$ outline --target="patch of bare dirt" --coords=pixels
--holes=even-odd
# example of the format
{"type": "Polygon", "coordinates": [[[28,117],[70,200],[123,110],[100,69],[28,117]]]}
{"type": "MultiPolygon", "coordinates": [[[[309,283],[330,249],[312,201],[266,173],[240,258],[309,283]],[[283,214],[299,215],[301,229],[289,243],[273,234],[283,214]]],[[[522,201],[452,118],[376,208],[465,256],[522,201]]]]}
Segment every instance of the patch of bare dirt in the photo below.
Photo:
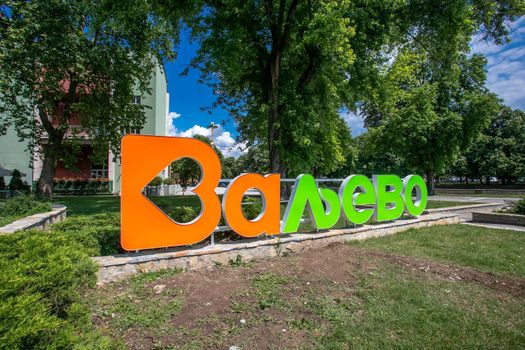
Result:
{"type": "MultiPolygon", "coordinates": [[[[185,272],[159,281],[150,282],[149,288],[162,283],[165,291],[174,290],[184,301],[184,305],[162,332],[147,332],[143,330],[128,330],[125,334],[126,346],[131,349],[156,349],[188,345],[190,339],[197,348],[210,349],[228,349],[234,345],[242,349],[274,349],[278,348],[297,349],[313,344],[329,325],[305,304],[306,296],[314,295],[333,298],[334,302],[351,299],[355,283],[356,273],[367,272],[381,265],[385,261],[402,266],[407,273],[423,273],[433,277],[478,284],[499,292],[519,297],[525,297],[525,279],[507,276],[499,276],[469,268],[388,253],[364,250],[344,244],[334,244],[324,248],[310,250],[300,254],[293,254],[287,257],[263,259],[253,263],[248,267],[224,267],[206,271],[185,272]],[[254,288],[253,282],[257,277],[270,274],[282,279],[275,292],[275,304],[268,307],[260,306],[261,296],[254,288]]],[[[103,330],[108,326],[97,319],[97,326],[103,330]]],[[[354,317],[360,317],[361,310],[357,310],[354,317]]]]}

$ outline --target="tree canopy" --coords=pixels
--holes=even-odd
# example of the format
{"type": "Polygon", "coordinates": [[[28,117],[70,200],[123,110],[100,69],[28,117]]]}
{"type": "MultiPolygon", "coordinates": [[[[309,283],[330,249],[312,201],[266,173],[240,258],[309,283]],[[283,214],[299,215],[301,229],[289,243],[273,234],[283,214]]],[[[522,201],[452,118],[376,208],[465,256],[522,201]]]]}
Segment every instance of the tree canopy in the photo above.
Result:
{"type": "MultiPolygon", "coordinates": [[[[237,122],[242,139],[250,144],[261,145],[267,149],[270,171],[291,174],[324,168],[328,174],[346,163],[344,140],[347,136],[341,122],[340,112],[342,108],[355,109],[355,103],[374,93],[379,94],[383,86],[379,84],[382,68],[408,43],[416,43],[433,48],[432,59],[434,65],[444,67],[457,65],[457,61],[466,50],[473,35],[478,34],[485,40],[504,41],[508,32],[506,23],[523,12],[523,4],[518,1],[452,0],[443,4],[432,1],[387,1],[377,0],[337,1],[266,0],[262,1],[210,0],[204,2],[204,9],[192,23],[193,35],[202,44],[192,66],[201,70],[203,78],[213,87],[218,97],[216,104],[226,107],[237,122]]],[[[435,74],[458,75],[445,69],[434,69],[435,74]]]]}
{"type": "Polygon", "coordinates": [[[1,133],[12,125],[21,139],[28,140],[30,151],[37,151],[43,159],[43,169],[38,184],[41,195],[50,196],[56,163],[72,147],[62,147],[76,138],[91,138],[94,144],[109,146],[114,153],[119,154],[120,139],[125,130],[143,127],[145,106],[132,103],[133,95],[143,95],[149,93],[149,82],[156,65],[174,57],[174,49],[178,39],[178,22],[167,19],[182,16],[184,8],[169,9],[156,0],[98,0],[94,1],[44,0],[6,0],[0,8],[0,117],[1,133]],[[79,124],[76,129],[69,128],[69,124],[79,124]]]}

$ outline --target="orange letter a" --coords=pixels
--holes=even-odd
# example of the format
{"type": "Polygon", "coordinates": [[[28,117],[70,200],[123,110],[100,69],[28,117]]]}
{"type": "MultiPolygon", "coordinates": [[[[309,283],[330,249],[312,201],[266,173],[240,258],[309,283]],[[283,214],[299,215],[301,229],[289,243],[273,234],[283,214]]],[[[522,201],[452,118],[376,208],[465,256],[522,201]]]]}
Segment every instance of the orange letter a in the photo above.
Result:
{"type": "Polygon", "coordinates": [[[264,176],[250,173],[240,175],[233,180],[227,188],[222,201],[223,214],[227,223],[233,231],[244,237],[254,237],[263,233],[270,234],[278,234],[280,229],[280,174],[272,174],[264,176]],[[242,210],[242,200],[244,195],[249,188],[254,188],[260,191],[262,196],[262,210],[260,215],[254,220],[247,220],[242,210]]]}

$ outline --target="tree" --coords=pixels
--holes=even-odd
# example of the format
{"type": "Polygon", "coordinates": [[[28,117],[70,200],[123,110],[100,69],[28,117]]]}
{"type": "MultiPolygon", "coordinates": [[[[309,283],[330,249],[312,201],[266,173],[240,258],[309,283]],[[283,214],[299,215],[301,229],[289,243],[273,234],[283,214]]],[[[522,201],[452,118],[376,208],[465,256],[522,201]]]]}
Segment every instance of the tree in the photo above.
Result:
{"type": "Polygon", "coordinates": [[[428,52],[410,46],[403,49],[392,65],[386,71],[384,81],[385,93],[381,99],[370,99],[363,109],[364,118],[372,117],[376,126],[374,130],[392,153],[403,158],[409,166],[425,173],[429,195],[434,193],[434,174],[441,172],[447,164],[450,164],[462,149],[466,149],[472,141],[487,124],[490,117],[498,109],[498,99],[484,88],[485,74],[483,70],[485,59],[477,55],[470,57],[460,55],[455,65],[445,68],[431,62],[428,52]]]}
{"type": "Polygon", "coordinates": [[[525,174],[525,112],[505,106],[501,106],[500,111],[491,116],[490,123],[482,132],[480,136],[461,156],[465,164],[465,169],[458,169],[457,161],[451,171],[452,174],[481,179],[485,176],[488,180],[491,177],[497,177],[501,180],[503,184],[515,181],[525,174]],[[464,170],[461,174],[458,170],[464,170]]]}
{"type": "Polygon", "coordinates": [[[456,0],[441,4],[431,0],[413,2],[373,0],[338,1],[264,0],[207,0],[205,9],[191,24],[194,36],[200,40],[201,48],[192,66],[200,69],[204,78],[218,94],[216,104],[227,108],[237,122],[241,136],[250,145],[259,145],[267,149],[270,172],[283,174],[310,171],[329,162],[336,167],[346,161],[338,146],[339,111],[345,107],[354,110],[354,105],[376,88],[378,69],[394,55],[399,44],[413,40],[413,34],[436,45],[446,65],[449,58],[453,61],[460,47],[467,46],[472,34],[481,29],[485,38],[503,38],[507,33],[505,22],[524,12],[522,6],[515,1],[456,0]],[[325,157],[327,150],[332,156],[325,157]]]}
{"type": "Polygon", "coordinates": [[[243,139],[251,146],[256,145],[267,148],[269,171],[283,175],[324,168],[334,169],[346,160],[341,144],[341,118],[338,111],[345,106],[351,106],[354,99],[348,87],[350,72],[357,72],[354,66],[355,54],[351,41],[355,34],[355,24],[345,15],[351,12],[351,1],[304,1],[294,0],[280,1],[266,0],[261,2],[233,0],[206,1],[208,7],[192,26],[194,35],[200,40],[201,46],[192,66],[201,69],[204,78],[219,92],[217,103],[226,107],[236,120],[243,139]]]}
{"type": "MultiPolygon", "coordinates": [[[[176,174],[174,177],[178,178],[181,185],[184,189],[190,185],[195,185],[199,180],[201,176],[201,169],[198,163],[194,160],[190,158],[183,158],[176,161],[171,164],[171,173],[176,174]]],[[[211,140],[204,136],[200,135],[195,135],[194,138],[206,143],[211,146],[218,156],[222,165],[224,162],[224,157],[222,153],[215,145],[211,143],[211,140]]]]}
{"type": "Polygon", "coordinates": [[[401,177],[403,177],[413,172],[413,169],[408,167],[403,157],[393,153],[385,142],[381,138],[381,133],[376,129],[371,128],[368,132],[360,135],[356,138],[357,158],[354,172],[365,175],[370,177],[375,174],[395,174],[401,177]]]}
{"type": "Polygon", "coordinates": [[[133,96],[149,93],[150,78],[156,64],[174,57],[173,50],[178,38],[178,22],[166,19],[182,14],[179,8],[170,10],[153,0],[102,0],[88,1],[6,0],[0,8],[0,125],[3,133],[11,124],[16,130],[19,138],[29,141],[29,151],[36,151],[43,159],[42,172],[38,181],[38,191],[41,196],[48,197],[52,195],[53,179],[57,162],[70,147],[63,147],[65,143],[76,138],[91,138],[95,144],[109,146],[115,154],[119,153],[120,139],[126,129],[141,127],[144,123],[144,106],[131,103],[133,96]],[[73,118],[81,125],[78,129],[71,130],[68,125],[73,118]]]}
{"type": "Polygon", "coordinates": [[[237,162],[235,158],[233,157],[226,157],[223,159],[222,166],[222,176],[220,177],[227,179],[231,179],[240,174],[238,173],[237,172],[237,162]]]}

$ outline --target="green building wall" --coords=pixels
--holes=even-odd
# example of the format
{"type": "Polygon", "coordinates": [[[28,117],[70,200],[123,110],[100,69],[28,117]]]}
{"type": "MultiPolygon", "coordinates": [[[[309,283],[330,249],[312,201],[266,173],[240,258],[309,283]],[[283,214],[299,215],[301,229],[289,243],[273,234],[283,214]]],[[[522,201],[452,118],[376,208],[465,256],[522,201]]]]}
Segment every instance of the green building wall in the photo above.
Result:
{"type": "MultiPolygon", "coordinates": [[[[22,179],[32,186],[33,180],[33,172],[30,152],[27,150],[28,142],[26,141],[20,141],[13,127],[9,127],[6,135],[0,136],[0,166],[10,170],[16,169],[27,175],[22,179]]],[[[5,177],[4,179],[7,185],[11,177],[5,177]]]]}
{"type": "MultiPolygon", "coordinates": [[[[158,64],[157,67],[150,83],[151,95],[143,96],[141,102],[142,104],[151,107],[146,110],[146,122],[140,133],[142,135],[148,135],[167,136],[167,121],[169,101],[169,96],[167,93],[167,81],[164,70],[158,64]]],[[[121,186],[121,169],[120,160],[112,157],[110,167],[110,171],[113,182],[113,193],[119,193],[121,186]]],[[[164,177],[167,175],[161,173],[159,176],[164,177]]]]}

